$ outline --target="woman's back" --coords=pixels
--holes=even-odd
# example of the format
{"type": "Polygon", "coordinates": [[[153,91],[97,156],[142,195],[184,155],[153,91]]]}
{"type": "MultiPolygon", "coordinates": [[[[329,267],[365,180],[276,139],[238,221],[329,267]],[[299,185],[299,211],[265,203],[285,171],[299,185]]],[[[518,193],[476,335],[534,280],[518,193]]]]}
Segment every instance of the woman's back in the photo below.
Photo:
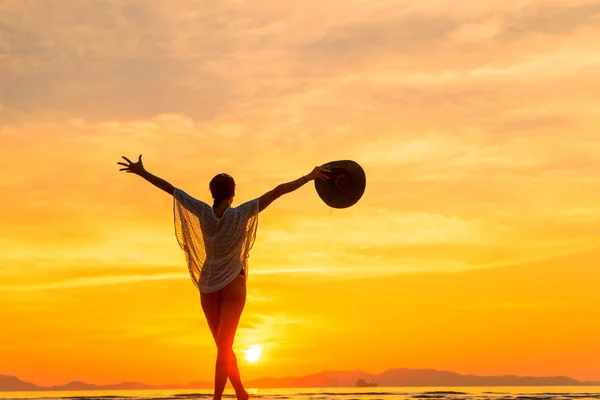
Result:
{"type": "Polygon", "coordinates": [[[177,240],[185,254],[192,280],[199,290],[204,293],[209,293],[217,291],[223,288],[242,272],[247,276],[247,265],[245,261],[248,257],[255,240],[258,220],[259,206],[258,199],[251,200],[236,207],[228,207],[219,218],[211,206],[190,196],[179,188],[174,190],[174,207],[175,225],[177,240]]]}

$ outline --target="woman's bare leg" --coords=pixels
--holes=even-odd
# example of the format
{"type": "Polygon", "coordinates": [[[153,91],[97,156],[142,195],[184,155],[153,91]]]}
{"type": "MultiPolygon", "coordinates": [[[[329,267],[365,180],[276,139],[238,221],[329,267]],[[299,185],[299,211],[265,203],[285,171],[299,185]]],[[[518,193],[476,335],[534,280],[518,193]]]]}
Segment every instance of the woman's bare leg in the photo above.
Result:
{"type": "MultiPolygon", "coordinates": [[[[206,294],[201,294],[201,304],[211,332],[216,343],[218,334],[221,315],[221,292],[206,294]]],[[[236,357],[232,350],[231,361],[232,359],[228,376],[235,391],[237,399],[247,399],[249,396],[242,383],[236,357]]]]}
{"type": "Polygon", "coordinates": [[[233,352],[232,347],[240,317],[246,301],[246,285],[245,278],[240,276],[218,293],[202,295],[202,306],[214,338],[217,344],[218,351],[215,375],[215,399],[221,398],[228,376],[234,388],[238,399],[248,399],[248,394],[243,387],[237,365],[237,360],[233,352]]]}
{"type": "Polygon", "coordinates": [[[231,383],[236,393],[236,397],[239,399],[247,399],[249,396],[243,385],[237,363],[237,359],[232,349],[231,355],[229,371],[228,376],[231,383]]]}

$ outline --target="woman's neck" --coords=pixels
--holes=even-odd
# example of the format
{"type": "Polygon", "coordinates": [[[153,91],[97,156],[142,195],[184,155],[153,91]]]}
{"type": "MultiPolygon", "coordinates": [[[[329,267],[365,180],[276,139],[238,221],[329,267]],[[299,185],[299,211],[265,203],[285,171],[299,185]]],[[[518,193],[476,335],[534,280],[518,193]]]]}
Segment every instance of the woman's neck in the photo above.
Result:
{"type": "Polygon", "coordinates": [[[213,207],[213,211],[216,217],[217,216],[219,218],[223,217],[222,216],[225,212],[230,206],[230,205],[226,203],[223,203],[217,207],[213,207]]]}

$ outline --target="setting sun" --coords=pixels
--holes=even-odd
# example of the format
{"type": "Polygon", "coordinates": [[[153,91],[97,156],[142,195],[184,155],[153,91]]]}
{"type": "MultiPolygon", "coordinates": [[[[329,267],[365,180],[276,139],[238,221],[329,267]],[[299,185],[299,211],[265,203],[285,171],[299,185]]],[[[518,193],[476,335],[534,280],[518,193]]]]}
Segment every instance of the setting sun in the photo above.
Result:
{"type": "Polygon", "coordinates": [[[245,358],[248,362],[253,363],[257,362],[260,359],[261,355],[261,346],[259,345],[253,345],[248,348],[248,350],[245,350],[245,358]]]}

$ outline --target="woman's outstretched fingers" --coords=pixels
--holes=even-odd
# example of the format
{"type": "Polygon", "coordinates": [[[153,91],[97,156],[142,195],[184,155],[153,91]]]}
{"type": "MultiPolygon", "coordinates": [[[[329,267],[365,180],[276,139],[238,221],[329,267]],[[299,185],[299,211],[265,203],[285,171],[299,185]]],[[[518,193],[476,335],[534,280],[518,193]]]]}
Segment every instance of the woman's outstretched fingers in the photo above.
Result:
{"type": "Polygon", "coordinates": [[[327,169],[322,167],[318,167],[317,172],[318,176],[322,179],[329,179],[329,176],[326,174],[329,172],[331,172],[327,169]]]}

